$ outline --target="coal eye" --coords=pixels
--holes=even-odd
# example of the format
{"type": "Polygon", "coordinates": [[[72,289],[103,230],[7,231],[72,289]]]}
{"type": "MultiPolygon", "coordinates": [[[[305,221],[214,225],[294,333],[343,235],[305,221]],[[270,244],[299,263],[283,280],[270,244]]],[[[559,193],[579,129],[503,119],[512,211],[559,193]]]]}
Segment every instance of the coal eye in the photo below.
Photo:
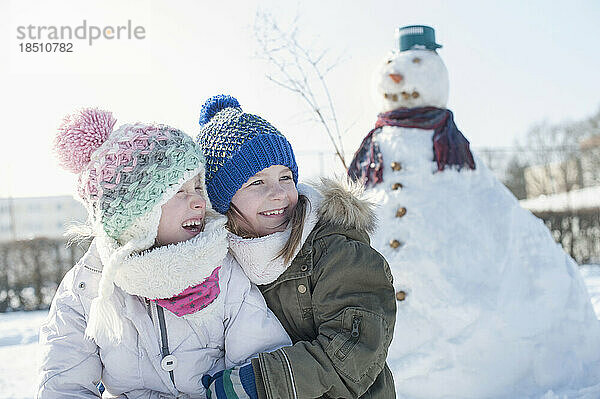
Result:
{"type": "Polygon", "coordinates": [[[392,61],[390,58],[388,61],[387,59],[387,64],[393,63],[392,62],[392,61]]]}
{"type": "Polygon", "coordinates": [[[417,57],[416,57],[412,59],[412,62],[417,64],[421,62],[421,59],[417,57]]]}

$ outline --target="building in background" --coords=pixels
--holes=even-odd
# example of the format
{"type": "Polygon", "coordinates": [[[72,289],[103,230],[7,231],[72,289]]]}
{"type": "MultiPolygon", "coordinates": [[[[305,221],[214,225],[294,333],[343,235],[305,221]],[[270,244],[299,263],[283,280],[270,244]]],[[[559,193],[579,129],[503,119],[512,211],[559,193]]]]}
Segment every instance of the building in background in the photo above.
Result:
{"type": "Polygon", "coordinates": [[[58,238],[62,237],[68,225],[74,222],[85,222],[87,214],[83,205],[70,196],[53,196],[49,197],[19,198],[0,198],[0,241],[8,241],[28,239],[39,237],[52,238],[58,238]]]}
{"type": "Polygon", "coordinates": [[[600,185],[600,135],[595,135],[584,140],[579,143],[579,150],[577,155],[561,162],[557,162],[540,165],[534,165],[526,168],[524,173],[527,196],[528,199],[535,198],[544,195],[554,195],[600,185]]]}
{"type": "Polygon", "coordinates": [[[583,187],[593,187],[600,186],[600,135],[595,135],[584,140],[580,143],[580,149],[582,153],[582,158],[581,162],[582,168],[582,179],[583,187]]]}
{"type": "Polygon", "coordinates": [[[544,221],[557,242],[579,263],[600,263],[600,135],[594,135],[580,142],[578,155],[563,162],[529,167],[524,171],[527,195],[527,199],[519,201],[522,207],[529,210],[544,221]]]}

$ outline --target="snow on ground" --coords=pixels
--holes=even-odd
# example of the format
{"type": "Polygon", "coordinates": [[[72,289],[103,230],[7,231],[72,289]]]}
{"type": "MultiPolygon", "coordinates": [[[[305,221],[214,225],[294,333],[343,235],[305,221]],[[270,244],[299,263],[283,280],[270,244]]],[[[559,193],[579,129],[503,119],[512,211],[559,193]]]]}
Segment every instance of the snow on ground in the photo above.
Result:
{"type": "Polygon", "coordinates": [[[24,312],[4,313],[0,314],[0,398],[14,399],[33,398],[36,384],[39,349],[37,342],[39,326],[47,315],[47,311],[35,311],[33,312],[24,312]]]}
{"type": "MultiPolygon", "coordinates": [[[[17,312],[0,314],[0,399],[18,399],[33,398],[37,379],[36,371],[38,364],[39,348],[37,344],[39,326],[46,316],[47,311],[37,311],[33,312],[17,312]]],[[[582,266],[580,270],[587,286],[596,314],[600,320],[600,265],[582,266]]],[[[600,399],[600,385],[574,391],[566,391],[559,394],[550,391],[538,399],[600,399]]]]}

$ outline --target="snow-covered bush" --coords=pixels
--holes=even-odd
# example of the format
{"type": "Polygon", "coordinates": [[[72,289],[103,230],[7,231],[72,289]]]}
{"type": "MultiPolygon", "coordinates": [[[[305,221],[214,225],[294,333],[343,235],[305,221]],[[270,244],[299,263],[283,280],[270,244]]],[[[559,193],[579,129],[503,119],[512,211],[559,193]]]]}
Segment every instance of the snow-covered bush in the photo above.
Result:
{"type": "Polygon", "coordinates": [[[67,247],[65,239],[58,239],[36,238],[37,239],[6,242],[0,243],[0,312],[19,310],[30,310],[43,309],[48,307],[59,283],[64,275],[81,257],[89,244],[84,243],[67,247]]]}

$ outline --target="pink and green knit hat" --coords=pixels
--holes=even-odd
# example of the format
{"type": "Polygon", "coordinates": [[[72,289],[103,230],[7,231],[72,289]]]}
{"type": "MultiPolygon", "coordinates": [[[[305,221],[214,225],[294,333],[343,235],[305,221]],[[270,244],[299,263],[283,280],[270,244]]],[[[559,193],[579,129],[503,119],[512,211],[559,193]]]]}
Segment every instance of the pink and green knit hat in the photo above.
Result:
{"type": "Polygon", "coordinates": [[[60,163],[65,169],[78,174],[78,195],[87,208],[93,227],[101,226],[108,236],[122,244],[142,234],[153,240],[156,235],[160,213],[149,219],[146,215],[153,213],[173,196],[186,181],[199,174],[203,176],[205,160],[200,147],[186,134],[169,126],[137,123],[124,125],[113,131],[116,120],[110,112],[89,108],[65,117],[53,144],[60,163]],[[139,226],[141,220],[145,225],[147,220],[153,226],[139,226]]]}

